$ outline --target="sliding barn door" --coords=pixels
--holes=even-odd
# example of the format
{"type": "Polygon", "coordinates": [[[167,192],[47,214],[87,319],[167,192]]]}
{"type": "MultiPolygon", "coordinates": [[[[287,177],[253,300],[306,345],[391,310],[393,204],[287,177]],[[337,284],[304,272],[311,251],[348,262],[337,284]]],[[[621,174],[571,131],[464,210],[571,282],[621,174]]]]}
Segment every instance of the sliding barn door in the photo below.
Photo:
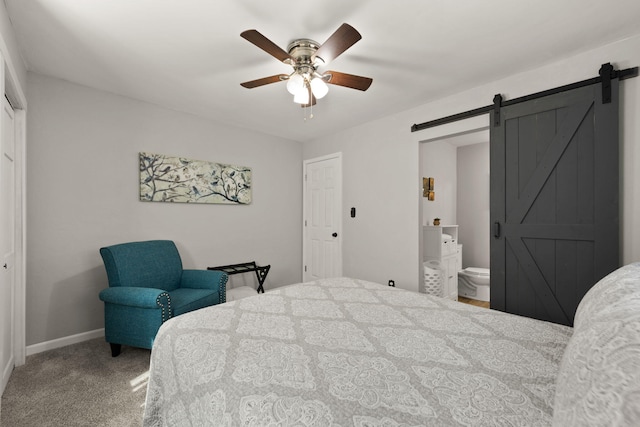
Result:
{"type": "Polygon", "coordinates": [[[596,84],[501,108],[497,125],[493,113],[491,119],[491,212],[492,224],[491,261],[491,308],[533,318],[571,325],[578,304],[586,292],[601,278],[619,266],[618,164],[618,79],[611,81],[611,102],[602,104],[602,85],[596,84]]]}

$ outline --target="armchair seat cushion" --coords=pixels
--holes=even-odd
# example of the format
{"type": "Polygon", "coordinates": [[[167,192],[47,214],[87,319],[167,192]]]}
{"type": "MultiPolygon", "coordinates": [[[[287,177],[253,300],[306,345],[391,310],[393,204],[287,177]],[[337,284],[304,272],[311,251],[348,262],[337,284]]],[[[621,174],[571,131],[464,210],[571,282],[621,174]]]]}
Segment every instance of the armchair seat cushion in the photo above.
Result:
{"type": "Polygon", "coordinates": [[[170,292],[171,309],[174,317],[184,313],[220,303],[219,298],[219,293],[217,290],[205,289],[179,288],[170,292]]]}

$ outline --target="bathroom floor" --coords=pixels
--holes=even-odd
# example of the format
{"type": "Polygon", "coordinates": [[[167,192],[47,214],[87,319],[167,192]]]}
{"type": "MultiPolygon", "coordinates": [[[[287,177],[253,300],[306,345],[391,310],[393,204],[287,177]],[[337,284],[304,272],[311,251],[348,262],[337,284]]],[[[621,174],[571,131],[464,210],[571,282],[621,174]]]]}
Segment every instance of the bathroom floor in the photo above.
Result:
{"type": "Polygon", "coordinates": [[[488,302],[476,300],[460,296],[458,298],[458,302],[464,303],[480,307],[486,308],[490,308],[490,303],[488,302]]]}

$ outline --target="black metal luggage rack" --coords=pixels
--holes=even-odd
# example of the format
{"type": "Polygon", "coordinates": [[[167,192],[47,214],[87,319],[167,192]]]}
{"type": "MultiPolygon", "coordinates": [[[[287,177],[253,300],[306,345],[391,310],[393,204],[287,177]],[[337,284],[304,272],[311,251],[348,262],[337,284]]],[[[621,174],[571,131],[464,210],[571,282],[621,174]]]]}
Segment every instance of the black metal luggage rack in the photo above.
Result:
{"type": "Polygon", "coordinates": [[[215,270],[222,271],[230,275],[251,272],[255,272],[258,280],[259,285],[257,291],[259,293],[264,293],[263,285],[266,279],[266,277],[270,269],[271,265],[261,266],[257,266],[255,261],[250,262],[221,266],[211,267],[207,267],[207,270],[215,270]]]}

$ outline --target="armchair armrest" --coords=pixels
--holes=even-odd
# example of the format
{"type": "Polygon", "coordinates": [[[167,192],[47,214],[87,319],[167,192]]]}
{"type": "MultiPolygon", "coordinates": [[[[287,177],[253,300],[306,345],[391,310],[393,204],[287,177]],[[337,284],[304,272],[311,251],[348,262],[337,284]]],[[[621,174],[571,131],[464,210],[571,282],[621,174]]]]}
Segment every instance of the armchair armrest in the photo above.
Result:
{"type": "Polygon", "coordinates": [[[171,306],[168,292],[161,289],[137,287],[111,287],[102,290],[99,295],[99,298],[106,303],[116,304],[141,308],[162,308],[171,306]]]}
{"type": "Polygon", "coordinates": [[[204,289],[219,290],[221,293],[227,289],[225,288],[228,278],[227,274],[221,271],[205,270],[183,270],[180,286],[181,288],[204,289]]]}

